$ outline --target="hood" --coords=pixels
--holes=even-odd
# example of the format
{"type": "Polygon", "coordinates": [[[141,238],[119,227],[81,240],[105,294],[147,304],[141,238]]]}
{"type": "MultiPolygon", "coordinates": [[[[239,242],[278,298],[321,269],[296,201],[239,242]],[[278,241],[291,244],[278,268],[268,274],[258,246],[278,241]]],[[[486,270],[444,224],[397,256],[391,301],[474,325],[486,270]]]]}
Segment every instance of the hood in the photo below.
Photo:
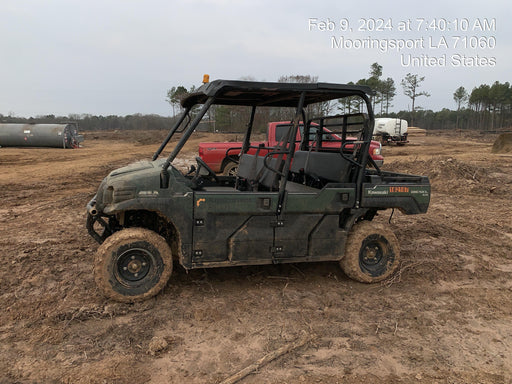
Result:
{"type": "Polygon", "coordinates": [[[113,171],[108,175],[111,177],[113,177],[124,174],[152,168],[156,167],[155,166],[154,162],[146,161],[138,161],[140,162],[133,163],[127,166],[117,169],[113,171]]]}

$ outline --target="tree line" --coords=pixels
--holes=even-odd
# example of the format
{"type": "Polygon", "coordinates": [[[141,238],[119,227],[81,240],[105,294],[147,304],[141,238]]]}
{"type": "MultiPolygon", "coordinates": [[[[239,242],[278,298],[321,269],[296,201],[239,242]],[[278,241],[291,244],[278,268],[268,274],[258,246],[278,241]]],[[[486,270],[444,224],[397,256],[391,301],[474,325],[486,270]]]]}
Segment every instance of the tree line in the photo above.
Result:
{"type": "Polygon", "coordinates": [[[122,116],[113,115],[105,116],[100,116],[85,114],[80,115],[76,114],[65,116],[45,115],[27,118],[12,116],[4,116],[0,114],[0,123],[47,124],[57,124],[69,122],[77,122],[79,126],[79,131],[125,130],[169,130],[176,118],[162,116],[153,114],[149,115],[137,114],[122,116]]]}
{"type": "Polygon", "coordinates": [[[453,99],[457,109],[444,108],[440,111],[425,110],[420,108],[413,111],[401,111],[397,113],[390,113],[388,117],[398,117],[406,119],[410,124],[412,120],[416,126],[427,129],[458,129],[488,131],[493,131],[505,129],[509,129],[512,125],[512,87],[508,82],[502,83],[497,81],[490,85],[484,84],[473,88],[470,93],[462,86],[458,87],[453,94],[453,99]]]}
{"type": "MultiPolygon", "coordinates": [[[[398,89],[392,77],[383,78],[383,67],[376,62],[370,66],[369,76],[351,84],[369,86],[375,92],[370,98],[376,117],[397,117],[407,120],[410,126],[416,126],[427,129],[454,129],[495,130],[512,127],[512,88],[509,82],[501,83],[497,81],[490,85],[483,84],[468,92],[462,85],[452,93],[456,109],[444,108],[440,111],[425,110],[417,104],[420,97],[430,97],[430,93],[421,89],[425,77],[409,73],[400,82],[403,94],[411,100],[411,108],[397,112],[390,112],[398,89]]],[[[81,131],[136,129],[141,130],[168,130],[183,110],[180,103],[183,98],[197,89],[193,86],[188,89],[181,85],[168,89],[166,100],[170,105],[172,116],[168,117],[153,114],[149,115],[136,114],[124,116],[111,115],[107,116],[98,116],[89,114],[62,116],[49,115],[32,117],[0,116],[0,123],[61,123],[70,121],[78,122],[81,131]]],[[[231,106],[213,106],[203,124],[203,130],[229,132],[243,131],[250,114],[250,108],[231,106]]],[[[345,98],[334,102],[326,102],[316,106],[309,106],[309,111],[312,115],[362,112],[364,108],[360,98],[345,98]]],[[[258,110],[255,119],[255,126],[263,130],[267,121],[278,121],[289,119],[293,111],[282,108],[267,108],[258,110]]],[[[282,75],[277,82],[314,83],[318,81],[318,76],[306,75],[282,75]]],[[[247,77],[242,80],[255,80],[247,77]]]]}
{"type": "MultiPolygon", "coordinates": [[[[422,97],[430,97],[431,93],[421,89],[425,77],[416,74],[408,73],[400,82],[403,94],[411,100],[411,107],[397,112],[389,112],[393,105],[393,101],[398,91],[394,80],[390,77],[383,78],[383,67],[376,62],[370,66],[369,77],[348,84],[369,86],[375,92],[370,98],[373,109],[377,117],[397,117],[407,120],[410,126],[416,126],[426,129],[454,129],[493,130],[512,127],[512,87],[508,82],[502,83],[497,81],[491,85],[482,84],[469,92],[462,86],[458,87],[453,94],[453,99],[457,109],[444,108],[440,111],[425,110],[418,104],[422,97]]],[[[233,107],[220,106],[215,109],[209,117],[210,121],[214,123],[217,130],[234,130],[238,126],[243,129],[245,115],[240,110],[233,107]]],[[[350,113],[361,112],[364,108],[359,97],[339,99],[337,103],[328,103],[318,106],[319,110],[313,112],[334,113],[350,113]]],[[[173,107],[173,111],[179,111],[179,101],[190,92],[183,85],[169,90],[167,100],[173,107]]],[[[277,82],[318,82],[318,76],[304,75],[280,76],[277,82]]],[[[259,116],[262,120],[275,121],[282,119],[282,113],[275,109],[270,109],[266,116],[259,116]]],[[[249,77],[245,80],[254,80],[249,77]]]]}

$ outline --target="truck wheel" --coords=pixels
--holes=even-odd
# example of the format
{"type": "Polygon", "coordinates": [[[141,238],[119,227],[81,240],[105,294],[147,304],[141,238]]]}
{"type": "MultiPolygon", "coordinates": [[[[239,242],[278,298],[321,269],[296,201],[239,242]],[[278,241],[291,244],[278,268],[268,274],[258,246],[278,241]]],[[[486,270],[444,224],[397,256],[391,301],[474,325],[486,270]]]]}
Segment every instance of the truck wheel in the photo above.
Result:
{"type": "Polygon", "coordinates": [[[399,265],[400,259],[400,250],[398,240],[392,231],[384,225],[374,223],[367,221],[362,221],[353,226],[347,240],[344,258],[339,262],[346,275],[355,280],[366,283],[372,283],[382,281],[389,277],[395,272],[399,265]]]}
{"type": "Polygon", "coordinates": [[[132,302],[144,300],[157,294],[167,283],[172,271],[172,252],[165,239],[154,232],[144,228],[129,228],[114,233],[99,247],[94,260],[94,272],[96,284],[106,296],[120,302],[132,302]]]}
{"type": "Polygon", "coordinates": [[[238,164],[234,162],[230,162],[224,167],[223,174],[225,176],[236,176],[238,172],[238,164]]]}

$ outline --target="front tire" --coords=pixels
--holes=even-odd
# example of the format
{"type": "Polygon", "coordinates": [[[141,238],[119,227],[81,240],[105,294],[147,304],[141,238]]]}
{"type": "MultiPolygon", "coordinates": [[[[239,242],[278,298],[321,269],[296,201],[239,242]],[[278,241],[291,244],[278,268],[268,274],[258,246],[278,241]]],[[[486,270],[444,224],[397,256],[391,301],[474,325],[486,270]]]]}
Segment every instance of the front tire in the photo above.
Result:
{"type": "Polygon", "coordinates": [[[128,228],[114,233],[99,247],[94,259],[94,272],[96,284],[105,296],[121,302],[132,302],[141,301],[156,295],[167,283],[172,272],[172,252],[165,239],[151,230],[140,228],[128,228]]]}
{"type": "Polygon", "coordinates": [[[354,225],[349,233],[346,245],[344,258],[339,262],[346,275],[355,280],[366,283],[375,283],[386,279],[392,275],[398,268],[400,261],[400,249],[398,241],[393,232],[386,226],[367,221],[363,221],[354,225]]]}

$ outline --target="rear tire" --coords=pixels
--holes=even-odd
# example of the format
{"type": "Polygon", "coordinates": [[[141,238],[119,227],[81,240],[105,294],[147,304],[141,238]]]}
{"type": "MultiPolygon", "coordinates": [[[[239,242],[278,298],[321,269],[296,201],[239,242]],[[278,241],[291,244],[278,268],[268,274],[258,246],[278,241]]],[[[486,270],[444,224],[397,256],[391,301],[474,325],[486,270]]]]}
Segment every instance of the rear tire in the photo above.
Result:
{"type": "Polygon", "coordinates": [[[96,284],[105,296],[121,302],[132,302],[141,301],[156,295],[167,283],[172,272],[172,252],[165,239],[151,230],[140,228],[129,228],[114,233],[99,247],[94,259],[94,272],[96,284]]]}
{"type": "Polygon", "coordinates": [[[238,172],[238,163],[232,162],[231,161],[224,167],[223,174],[225,176],[236,176],[238,172]]]}
{"type": "Polygon", "coordinates": [[[393,232],[386,226],[367,221],[363,221],[354,225],[349,233],[346,245],[344,258],[340,261],[341,267],[347,276],[355,280],[366,283],[375,283],[389,278],[398,268],[400,261],[400,249],[398,241],[393,232]]]}

